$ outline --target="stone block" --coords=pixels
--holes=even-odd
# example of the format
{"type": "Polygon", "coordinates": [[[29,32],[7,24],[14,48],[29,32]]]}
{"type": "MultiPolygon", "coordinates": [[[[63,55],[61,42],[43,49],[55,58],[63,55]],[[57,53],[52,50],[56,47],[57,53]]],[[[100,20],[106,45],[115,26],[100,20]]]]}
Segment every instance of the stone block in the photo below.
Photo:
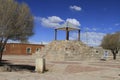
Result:
{"type": "Polygon", "coordinates": [[[43,58],[36,58],[35,63],[35,71],[39,73],[43,73],[45,70],[45,59],[43,58]]]}

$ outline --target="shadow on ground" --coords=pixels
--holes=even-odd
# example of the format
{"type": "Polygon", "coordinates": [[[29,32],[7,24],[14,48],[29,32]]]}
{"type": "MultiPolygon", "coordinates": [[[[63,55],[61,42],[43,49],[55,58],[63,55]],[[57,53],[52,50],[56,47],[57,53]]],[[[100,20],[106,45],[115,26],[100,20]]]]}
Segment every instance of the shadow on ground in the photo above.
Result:
{"type": "Polygon", "coordinates": [[[10,63],[8,60],[2,60],[2,62],[0,62],[0,71],[3,72],[8,72],[19,71],[23,71],[34,72],[35,68],[35,66],[29,65],[15,64],[10,63]]]}

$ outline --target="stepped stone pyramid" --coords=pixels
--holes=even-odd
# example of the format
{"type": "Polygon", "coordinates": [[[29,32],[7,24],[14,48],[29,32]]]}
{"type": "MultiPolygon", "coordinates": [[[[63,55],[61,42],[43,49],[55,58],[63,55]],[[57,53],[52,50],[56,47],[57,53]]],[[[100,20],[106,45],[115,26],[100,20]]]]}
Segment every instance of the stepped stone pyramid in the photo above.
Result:
{"type": "Polygon", "coordinates": [[[99,57],[98,54],[96,54],[95,50],[93,48],[89,47],[80,41],[73,41],[65,40],[63,41],[53,41],[44,47],[39,54],[40,56],[46,58],[46,60],[51,61],[72,61],[85,60],[94,59],[99,57]]]}

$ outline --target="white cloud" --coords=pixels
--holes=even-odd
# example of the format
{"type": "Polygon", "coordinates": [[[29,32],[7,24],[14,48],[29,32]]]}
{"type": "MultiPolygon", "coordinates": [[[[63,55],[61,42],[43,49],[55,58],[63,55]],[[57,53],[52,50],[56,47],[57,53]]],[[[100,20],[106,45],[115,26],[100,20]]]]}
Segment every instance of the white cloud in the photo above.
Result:
{"type": "Polygon", "coordinates": [[[72,40],[78,40],[78,33],[75,32],[71,34],[70,35],[69,39],[72,40]]]}
{"type": "Polygon", "coordinates": [[[67,20],[66,18],[66,22],[68,22],[72,24],[72,25],[76,27],[80,26],[80,22],[78,20],[70,18],[68,18],[67,20]]]}
{"type": "Polygon", "coordinates": [[[35,16],[34,15],[34,20],[40,21],[41,19],[41,17],[35,16]]]}
{"type": "Polygon", "coordinates": [[[29,40],[29,43],[32,44],[48,44],[50,42],[48,41],[44,41],[36,42],[38,41],[29,40]]]}
{"type": "Polygon", "coordinates": [[[42,44],[49,44],[51,42],[43,41],[42,40],[42,44]]]}
{"type": "Polygon", "coordinates": [[[89,45],[92,46],[97,46],[101,44],[101,41],[106,34],[105,33],[91,32],[85,32],[87,33],[82,33],[81,36],[82,37],[84,38],[84,42],[89,45]]]}
{"type": "Polygon", "coordinates": [[[79,11],[83,10],[82,9],[82,8],[78,6],[75,5],[73,6],[68,7],[72,10],[79,11]]]}
{"type": "Polygon", "coordinates": [[[120,24],[118,23],[116,23],[115,26],[120,26],[120,24]]]}
{"type": "Polygon", "coordinates": [[[95,31],[98,29],[94,28],[91,30],[95,31]]]}
{"type": "MultiPolygon", "coordinates": [[[[97,46],[101,44],[101,41],[106,34],[104,33],[91,32],[87,32],[85,33],[81,33],[81,37],[80,35],[82,42],[83,42],[89,45],[90,46],[97,46]]],[[[73,40],[77,40],[78,36],[78,33],[72,33],[74,34],[70,35],[70,39],[73,40]]]]}
{"type": "Polygon", "coordinates": [[[57,23],[65,21],[60,18],[61,17],[55,16],[51,16],[53,17],[48,17],[48,19],[50,22],[57,23]]]}
{"type": "Polygon", "coordinates": [[[63,22],[65,21],[60,18],[61,17],[56,16],[52,16],[47,18],[43,18],[39,19],[41,20],[41,25],[45,26],[46,27],[53,27],[54,28],[59,27],[61,22],[63,22]]]}
{"type": "Polygon", "coordinates": [[[7,43],[20,43],[20,41],[16,40],[17,41],[10,40],[9,39],[7,43]]]}
{"type": "Polygon", "coordinates": [[[84,30],[87,31],[97,31],[99,29],[97,28],[93,27],[95,28],[84,27],[84,30]]]}
{"type": "MultiPolygon", "coordinates": [[[[43,41],[39,42],[31,40],[28,40],[29,44],[47,44],[51,42],[48,41],[43,41]]],[[[19,41],[8,40],[7,44],[8,43],[22,43],[19,41]]]]}
{"type": "Polygon", "coordinates": [[[74,27],[77,27],[81,25],[79,21],[76,19],[72,18],[68,18],[65,20],[64,20],[57,16],[53,16],[46,18],[34,17],[35,20],[37,20],[37,22],[40,22],[42,26],[53,28],[59,28],[57,27],[67,26],[67,23],[71,24],[73,28],[74,27]]]}

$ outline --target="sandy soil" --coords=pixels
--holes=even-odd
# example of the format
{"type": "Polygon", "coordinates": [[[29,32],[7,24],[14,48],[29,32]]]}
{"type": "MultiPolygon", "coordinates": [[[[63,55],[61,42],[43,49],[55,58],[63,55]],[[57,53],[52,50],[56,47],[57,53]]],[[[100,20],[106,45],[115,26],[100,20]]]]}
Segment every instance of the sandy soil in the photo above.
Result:
{"type": "Polygon", "coordinates": [[[14,71],[8,72],[0,72],[0,80],[120,80],[120,60],[112,60],[102,61],[98,60],[84,61],[79,61],[55,62],[48,62],[46,63],[46,67],[47,69],[45,73],[38,73],[34,72],[35,58],[32,56],[22,56],[4,55],[3,57],[4,63],[8,64],[9,63],[14,69],[14,67],[19,68],[14,71]]]}

